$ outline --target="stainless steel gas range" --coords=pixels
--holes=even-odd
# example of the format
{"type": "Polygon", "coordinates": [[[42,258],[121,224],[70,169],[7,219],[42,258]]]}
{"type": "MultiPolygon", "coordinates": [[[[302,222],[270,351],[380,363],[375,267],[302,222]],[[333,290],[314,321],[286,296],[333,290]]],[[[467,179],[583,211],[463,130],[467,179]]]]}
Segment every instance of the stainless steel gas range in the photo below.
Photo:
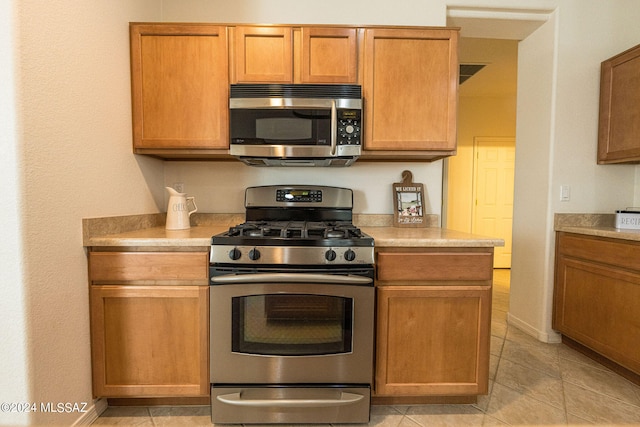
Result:
{"type": "Polygon", "coordinates": [[[373,239],[352,224],[353,195],[351,190],[343,188],[295,185],[252,187],[245,192],[246,222],[212,238],[210,273],[210,362],[212,423],[364,423],[369,421],[370,395],[373,371],[374,298],[373,239]]]}

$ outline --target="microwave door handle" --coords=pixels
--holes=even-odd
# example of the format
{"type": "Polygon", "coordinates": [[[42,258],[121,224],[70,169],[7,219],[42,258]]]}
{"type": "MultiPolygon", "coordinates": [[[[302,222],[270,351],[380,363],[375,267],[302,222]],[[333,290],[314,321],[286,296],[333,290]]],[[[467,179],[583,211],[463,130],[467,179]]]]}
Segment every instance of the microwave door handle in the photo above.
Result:
{"type": "Polygon", "coordinates": [[[336,156],[337,150],[337,130],[338,126],[337,121],[337,114],[336,101],[331,99],[331,143],[330,156],[336,156]]]}

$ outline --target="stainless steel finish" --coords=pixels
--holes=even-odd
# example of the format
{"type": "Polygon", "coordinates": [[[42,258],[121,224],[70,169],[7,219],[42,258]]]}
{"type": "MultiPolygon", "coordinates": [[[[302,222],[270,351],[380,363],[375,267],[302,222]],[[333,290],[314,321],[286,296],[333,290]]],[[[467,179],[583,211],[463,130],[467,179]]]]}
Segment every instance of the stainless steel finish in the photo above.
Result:
{"type": "Polygon", "coordinates": [[[288,185],[284,186],[264,186],[248,187],[245,191],[245,208],[266,207],[311,207],[315,208],[320,207],[324,208],[353,209],[353,190],[346,188],[312,185],[288,185]],[[311,190],[318,191],[322,191],[322,202],[278,202],[276,199],[276,193],[277,189],[293,191],[311,190]]]}
{"type": "MultiPolygon", "coordinates": [[[[301,145],[247,145],[231,144],[230,149],[230,154],[234,156],[267,157],[271,158],[288,159],[315,157],[357,157],[361,155],[361,145],[340,145],[333,148],[329,146],[311,145],[307,146],[301,145]]],[[[335,145],[335,136],[332,134],[332,145],[335,145]]]]}
{"type": "Polygon", "coordinates": [[[273,283],[298,283],[302,282],[307,283],[342,284],[361,285],[369,284],[373,282],[371,278],[354,275],[348,275],[344,276],[340,275],[300,273],[250,273],[248,274],[240,274],[228,275],[211,278],[211,283],[216,284],[232,284],[273,283]]]}
{"type": "MultiPolygon", "coordinates": [[[[331,111],[331,128],[330,145],[319,145],[272,144],[268,145],[231,143],[229,153],[248,165],[253,166],[301,166],[322,167],[333,166],[340,167],[349,166],[357,160],[362,152],[362,137],[347,144],[339,144],[338,135],[339,110],[362,110],[363,103],[361,98],[354,98],[340,97],[345,95],[338,95],[334,98],[325,98],[321,96],[318,98],[296,97],[292,95],[280,97],[229,97],[229,109],[238,110],[263,109],[267,110],[288,109],[323,109],[331,111]]],[[[326,91],[320,95],[326,95],[326,91]]]]}
{"type": "Polygon", "coordinates": [[[374,247],[331,247],[309,246],[276,246],[212,245],[209,259],[213,263],[225,263],[255,265],[270,264],[299,265],[358,265],[373,264],[374,256],[374,247]],[[336,254],[336,258],[333,262],[326,259],[325,253],[332,249],[336,254]],[[240,250],[241,255],[237,260],[230,259],[229,254],[234,249],[240,250]],[[260,256],[257,260],[250,260],[249,251],[258,249],[260,256]],[[347,251],[353,251],[356,258],[352,261],[348,261],[344,258],[347,251]]]}
{"type": "Polygon", "coordinates": [[[306,185],[249,187],[245,192],[246,222],[213,237],[210,257],[210,366],[212,422],[216,424],[291,424],[314,423],[335,424],[368,422],[373,374],[375,290],[373,268],[374,254],[373,239],[352,225],[353,192],[346,188],[306,185]]]}
{"type": "Polygon", "coordinates": [[[304,423],[368,423],[369,417],[370,388],[366,387],[273,387],[262,388],[242,387],[219,387],[213,386],[211,390],[211,402],[212,422],[221,424],[230,423],[244,424],[259,423],[285,423],[289,424],[304,423]]]}
{"type": "Polygon", "coordinates": [[[349,166],[357,160],[356,156],[352,157],[337,157],[315,158],[282,158],[256,157],[238,157],[238,160],[250,166],[259,167],[344,167],[349,166]]]}
{"type": "Polygon", "coordinates": [[[226,285],[214,285],[210,287],[210,374],[212,383],[219,384],[367,384],[372,383],[373,361],[373,344],[374,300],[375,290],[373,286],[361,286],[299,282],[278,284],[273,283],[226,285]],[[230,335],[232,328],[231,297],[280,293],[335,296],[353,298],[355,302],[354,307],[353,320],[354,330],[352,352],[327,355],[293,356],[271,356],[237,353],[232,352],[232,345],[230,335]]]}
{"type": "Polygon", "coordinates": [[[333,104],[338,109],[362,109],[362,99],[352,99],[344,98],[334,99],[312,98],[285,98],[275,97],[273,98],[230,98],[229,103],[229,109],[236,109],[258,108],[271,109],[294,108],[332,108],[333,104]]]}
{"type": "Polygon", "coordinates": [[[334,399],[318,398],[305,399],[303,398],[281,399],[243,399],[240,392],[217,396],[216,399],[227,404],[246,407],[264,407],[268,406],[291,407],[305,407],[309,408],[316,407],[324,407],[338,405],[346,405],[355,403],[363,399],[363,395],[341,392],[339,397],[334,399]]]}
{"type": "MultiPolygon", "coordinates": [[[[337,127],[338,129],[337,120],[337,115],[336,100],[331,100],[331,140],[330,155],[333,157],[337,155],[336,146],[337,148],[337,127]]],[[[360,146],[358,144],[358,149],[360,146]]]]}

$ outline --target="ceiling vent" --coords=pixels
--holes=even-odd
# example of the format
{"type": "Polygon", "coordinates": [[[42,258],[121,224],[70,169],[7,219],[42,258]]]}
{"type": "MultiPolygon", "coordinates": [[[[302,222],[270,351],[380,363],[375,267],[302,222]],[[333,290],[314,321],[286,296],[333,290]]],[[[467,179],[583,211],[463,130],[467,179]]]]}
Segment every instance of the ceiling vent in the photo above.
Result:
{"type": "Polygon", "coordinates": [[[487,65],[485,64],[460,64],[459,80],[459,84],[463,83],[474,75],[487,65]]]}

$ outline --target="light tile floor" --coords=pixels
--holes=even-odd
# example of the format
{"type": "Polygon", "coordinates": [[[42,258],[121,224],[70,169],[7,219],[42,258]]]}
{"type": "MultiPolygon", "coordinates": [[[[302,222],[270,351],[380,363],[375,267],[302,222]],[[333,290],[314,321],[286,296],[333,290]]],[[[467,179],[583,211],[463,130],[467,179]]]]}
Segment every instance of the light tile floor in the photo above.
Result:
{"type": "MultiPolygon", "coordinates": [[[[604,367],[561,344],[548,344],[542,343],[506,323],[508,307],[510,270],[495,270],[492,321],[490,394],[479,398],[477,404],[465,405],[373,406],[369,426],[387,427],[468,426],[542,426],[546,427],[565,426],[640,426],[640,388],[604,367]]],[[[211,426],[209,406],[191,407],[110,407],[95,421],[94,426],[122,425],[151,426],[211,426]]]]}

